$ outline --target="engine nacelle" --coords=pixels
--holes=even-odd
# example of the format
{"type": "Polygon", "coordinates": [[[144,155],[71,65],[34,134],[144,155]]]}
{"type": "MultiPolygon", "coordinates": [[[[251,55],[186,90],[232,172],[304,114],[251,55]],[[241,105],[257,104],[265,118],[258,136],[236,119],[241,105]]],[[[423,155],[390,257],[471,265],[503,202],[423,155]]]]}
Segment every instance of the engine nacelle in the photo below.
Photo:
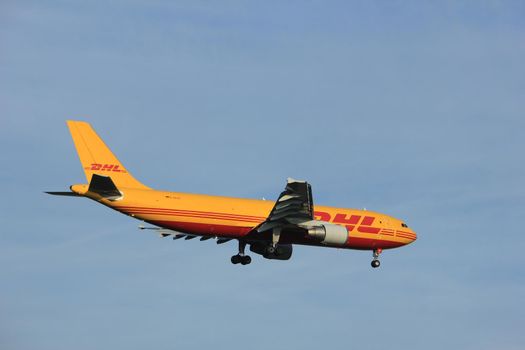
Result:
{"type": "Polygon", "coordinates": [[[348,236],[348,232],[345,226],[338,225],[323,221],[313,220],[300,224],[299,226],[307,229],[308,235],[313,238],[320,240],[322,243],[327,245],[342,246],[347,242],[348,236]]]}
{"type": "Polygon", "coordinates": [[[293,250],[293,246],[290,244],[278,244],[274,249],[270,249],[271,245],[260,242],[255,242],[250,245],[250,251],[263,256],[263,257],[268,259],[287,260],[291,258],[293,250]]]}

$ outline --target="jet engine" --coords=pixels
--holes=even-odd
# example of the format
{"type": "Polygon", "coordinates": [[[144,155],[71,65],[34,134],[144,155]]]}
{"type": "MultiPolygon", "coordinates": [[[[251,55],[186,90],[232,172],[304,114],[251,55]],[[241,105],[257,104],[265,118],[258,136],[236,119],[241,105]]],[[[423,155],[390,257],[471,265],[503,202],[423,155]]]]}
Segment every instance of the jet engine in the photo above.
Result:
{"type": "Polygon", "coordinates": [[[320,240],[323,244],[335,246],[343,246],[346,242],[348,238],[348,232],[345,226],[338,225],[323,221],[313,220],[303,223],[299,224],[299,226],[306,229],[309,236],[316,239],[320,240]]]}

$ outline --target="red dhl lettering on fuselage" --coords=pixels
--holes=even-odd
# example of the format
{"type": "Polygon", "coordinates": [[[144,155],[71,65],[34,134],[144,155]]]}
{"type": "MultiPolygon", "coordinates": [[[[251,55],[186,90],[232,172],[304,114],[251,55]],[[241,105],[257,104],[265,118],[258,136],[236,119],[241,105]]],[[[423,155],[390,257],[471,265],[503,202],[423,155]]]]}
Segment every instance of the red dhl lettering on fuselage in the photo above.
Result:
{"type": "Polygon", "coordinates": [[[92,163],[90,167],[86,167],[85,169],[93,171],[98,171],[115,172],[119,172],[126,173],[126,170],[122,169],[121,170],[119,165],[110,164],[106,164],[92,163]]]}
{"type": "Polygon", "coordinates": [[[316,220],[320,220],[324,221],[331,222],[338,224],[342,224],[346,226],[349,232],[354,230],[357,225],[357,232],[376,234],[380,232],[381,228],[372,227],[373,222],[375,221],[375,217],[370,216],[350,215],[339,213],[335,214],[334,219],[328,212],[315,211],[314,214],[316,220]]]}

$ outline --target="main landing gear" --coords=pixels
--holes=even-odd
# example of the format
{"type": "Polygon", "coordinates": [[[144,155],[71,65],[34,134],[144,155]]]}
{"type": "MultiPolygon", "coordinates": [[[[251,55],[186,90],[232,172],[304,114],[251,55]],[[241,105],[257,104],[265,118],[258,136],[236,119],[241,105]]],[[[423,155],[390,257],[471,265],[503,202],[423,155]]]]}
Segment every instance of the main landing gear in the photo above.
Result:
{"type": "Polygon", "coordinates": [[[371,265],[373,268],[377,268],[380,266],[380,262],[378,258],[383,249],[379,248],[373,250],[373,259],[371,263],[371,265]]]}
{"type": "Polygon", "coordinates": [[[278,248],[279,238],[280,240],[281,228],[279,227],[275,227],[272,232],[272,243],[266,247],[266,254],[271,255],[280,253],[278,248]]]}
{"type": "Polygon", "coordinates": [[[238,254],[231,257],[231,260],[232,264],[239,264],[246,265],[251,263],[251,258],[249,255],[245,255],[245,252],[246,242],[239,240],[239,252],[238,254]]]}

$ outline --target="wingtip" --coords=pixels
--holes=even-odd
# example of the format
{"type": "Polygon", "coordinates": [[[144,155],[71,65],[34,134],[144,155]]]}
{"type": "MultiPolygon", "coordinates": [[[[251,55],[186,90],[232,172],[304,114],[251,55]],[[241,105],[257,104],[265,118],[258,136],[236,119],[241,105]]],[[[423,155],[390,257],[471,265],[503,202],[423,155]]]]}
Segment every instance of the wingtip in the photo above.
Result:
{"type": "Polygon", "coordinates": [[[287,178],[287,183],[304,183],[307,181],[302,180],[298,180],[290,177],[287,178]]]}

